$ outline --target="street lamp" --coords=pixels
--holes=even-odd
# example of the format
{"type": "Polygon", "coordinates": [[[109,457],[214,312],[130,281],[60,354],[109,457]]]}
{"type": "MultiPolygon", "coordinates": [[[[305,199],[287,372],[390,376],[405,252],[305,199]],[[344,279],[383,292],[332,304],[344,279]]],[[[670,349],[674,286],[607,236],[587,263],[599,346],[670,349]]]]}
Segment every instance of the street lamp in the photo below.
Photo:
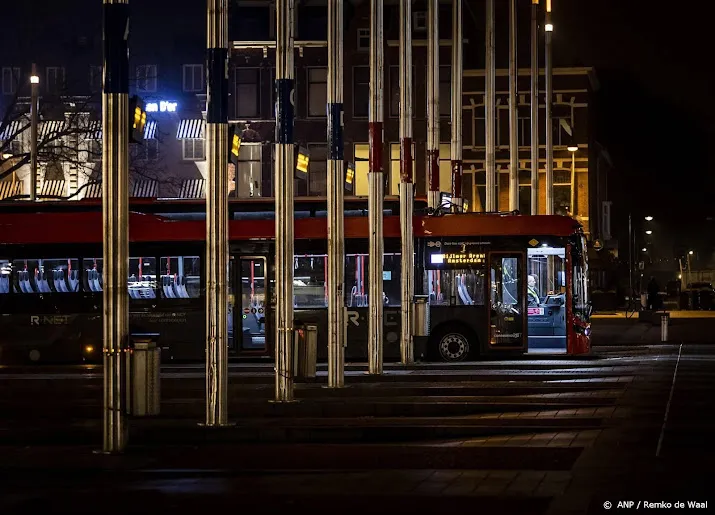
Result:
{"type": "Polygon", "coordinates": [[[647,216],[646,215],[645,220],[650,222],[651,220],[652,222],[653,218],[652,216],[647,216]]]}
{"type": "Polygon", "coordinates": [[[645,248],[642,248],[643,253],[644,252],[647,252],[647,248],[643,247],[645,248]]]}
{"type": "Polygon", "coordinates": [[[651,230],[647,230],[644,232],[648,235],[650,235],[654,232],[651,230]]]}
{"type": "Polygon", "coordinates": [[[689,255],[693,255],[694,253],[693,249],[692,251],[691,249],[688,253],[689,255]]]}
{"type": "Polygon", "coordinates": [[[39,76],[37,74],[35,62],[32,65],[32,73],[30,77],[31,89],[31,145],[30,162],[31,166],[30,187],[30,201],[36,201],[37,179],[37,157],[38,135],[38,124],[39,120],[38,103],[39,76]]]}

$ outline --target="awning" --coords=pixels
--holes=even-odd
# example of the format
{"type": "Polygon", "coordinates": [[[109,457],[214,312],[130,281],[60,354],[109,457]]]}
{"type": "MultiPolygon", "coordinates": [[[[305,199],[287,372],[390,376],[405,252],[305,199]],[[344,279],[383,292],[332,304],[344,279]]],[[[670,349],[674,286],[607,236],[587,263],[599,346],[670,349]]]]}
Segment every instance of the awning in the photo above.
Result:
{"type": "Polygon", "coordinates": [[[204,137],[204,121],[201,119],[191,119],[187,120],[181,120],[177,132],[177,139],[199,139],[204,137]]]}
{"type": "Polygon", "coordinates": [[[65,128],[65,121],[45,121],[41,122],[39,129],[39,138],[42,139],[48,138],[56,135],[62,132],[65,128]]]}
{"type": "MultiPolygon", "coordinates": [[[[85,136],[85,140],[102,140],[102,121],[92,121],[89,125],[85,136]]],[[[144,135],[144,139],[155,139],[157,130],[157,121],[147,121],[145,125],[144,135]]]]}
{"type": "Polygon", "coordinates": [[[6,141],[12,139],[22,131],[23,127],[23,120],[14,120],[10,121],[0,135],[0,140],[6,141]]]}

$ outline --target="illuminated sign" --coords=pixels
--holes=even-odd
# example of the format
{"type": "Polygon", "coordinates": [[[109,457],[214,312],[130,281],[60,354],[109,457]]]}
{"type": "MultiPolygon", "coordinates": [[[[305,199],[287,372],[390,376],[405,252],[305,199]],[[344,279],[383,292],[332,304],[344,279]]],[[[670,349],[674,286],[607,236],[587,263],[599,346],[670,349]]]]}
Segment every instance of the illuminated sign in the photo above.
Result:
{"type": "Polygon", "coordinates": [[[307,180],[308,168],[310,159],[308,150],[303,147],[299,147],[298,151],[296,167],[296,171],[301,173],[296,174],[298,178],[305,179],[307,180]]]}
{"type": "Polygon", "coordinates": [[[177,102],[160,101],[159,103],[154,102],[152,103],[147,103],[146,108],[146,112],[176,112],[178,104],[177,102]]]}
{"type": "Polygon", "coordinates": [[[542,307],[528,307],[528,313],[527,311],[528,316],[543,316],[545,312],[544,308],[542,307]]]}
{"type": "Polygon", "coordinates": [[[485,254],[481,253],[451,253],[447,254],[433,254],[429,257],[432,264],[443,265],[468,265],[483,264],[485,261],[485,254]]]}
{"type": "Polygon", "coordinates": [[[147,118],[147,114],[142,101],[139,97],[133,96],[130,101],[129,111],[130,115],[130,142],[137,143],[143,142],[144,138],[144,132],[147,118]]]}
{"type": "Polygon", "coordinates": [[[232,138],[231,147],[231,151],[230,160],[236,164],[238,163],[238,160],[241,143],[241,139],[239,135],[234,133],[232,138]]]}

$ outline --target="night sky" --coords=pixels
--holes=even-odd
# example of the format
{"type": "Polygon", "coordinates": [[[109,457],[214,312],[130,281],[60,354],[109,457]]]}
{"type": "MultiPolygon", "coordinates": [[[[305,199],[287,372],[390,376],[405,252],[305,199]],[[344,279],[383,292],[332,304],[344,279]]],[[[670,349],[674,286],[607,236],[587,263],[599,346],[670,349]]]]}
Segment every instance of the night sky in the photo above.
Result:
{"type": "MultiPolygon", "coordinates": [[[[595,66],[602,88],[598,98],[599,135],[613,157],[616,171],[610,180],[614,203],[621,203],[619,211],[627,214],[627,206],[632,205],[634,213],[647,213],[685,230],[684,222],[696,219],[701,230],[706,216],[715,215],[712,198],[715,191],[714,156],[709,147],[713,137],[713,122],[715,107],[712,96],[715,92],[710,55],[712,32],[707,15],[695,9],[696,3],[686,4],[636,0],[554,0],[556,39],[560,54],[574,64],[595,66]]],[[[706,240],[714,239],[708,234],[706,240]]]]}

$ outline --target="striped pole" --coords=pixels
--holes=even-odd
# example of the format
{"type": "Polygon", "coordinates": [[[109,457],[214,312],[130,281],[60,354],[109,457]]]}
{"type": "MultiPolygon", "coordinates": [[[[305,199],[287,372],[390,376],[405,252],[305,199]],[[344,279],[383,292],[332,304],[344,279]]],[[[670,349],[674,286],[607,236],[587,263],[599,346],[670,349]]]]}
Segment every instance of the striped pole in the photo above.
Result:
{"type": "Polygon", "coordinates": [[[414,237],[412,224],[414,207],[414,196],[412,139],[413,135],[412,114],[412,25],[411,0],[400,0],[400,33],[399,37],[400,101],[399,105],[400,127],[400,183],[399,187],[400,203],[401,253],[401,363],[410,364],[414,362],[413,314],[414,280],[414,237]]]}
{"type": "Polygon", "coordinates": [[[495,154],[496,134],[496,67],[495,44],[495,0],[487,0],[486,13],[486,56],[485,91],[485,141],[486,147],[485,158],[486,180],[486,190],[485,211],[490,212],[498,211],[497,194],[497,180],[495,154]]]}
{"type": "Polygon", "coordinates": [[[342,71],[343,51],[343,0],[333,0],[328,3],[328,75],[327,106],[328,122],[327,135],[329,152],[327,165],[328,251],[328,386],[335,388],[344,386],[345,301],[343,292],[345,259],[344,244],[344,202],[345,174],[343,150],[343,75],[342,71]]]}
{"type": "Polygon", "coordinates": [[[294,150],[294,37],[293,30],[294,0],[278,0],[276,6],[277,49],[276,54],[276,90],[275,169],[276,241],[276,299],[275,402],[293,402],[293,369],[292,365],[293,321],[294,231],[294,175],[295,171],[294,150]]]}
{"type": "Polygon", "coordinates": [[[514,211],[519,209],[519,157],[518,124],[518,98],[517,69],[517,23],[516,0],[510,0],[509,11],[509,20],[510,24],[509,37],[509,137],[510,156],[509,179],[509,210],[514,211]]]}
{"type": "Polygon", "coordinates": [[[539,59],[538,55],[539,45],[539,26],[538,22],[539,8],[539,0],[532,0],[531,24],[531,96],[530,100],[531,114],[531,214],[536,216],[539,212],[538,206],[539,196],[539,127],[538,123],[539,103],[538,93],[539,81],[539,59]]]}
{"type": "Polygon", "coordinates": [[[126,446],[127,432],[125,413],[126,363],[125,359],[128,343],[129,327],[128,320],[129,316],[127,280],[128,268],[128,174],[129,111],[128,48],[129,9],[128,0],[104,0],[103,7],[104,29],[104,73],[102,103],[103,121],[102,141],[102,202],[104,235],[103,246],[103,357],[104,391],[103,414],[103,453],[121,453],[126,446]]]}
{"type": "Polygon", "coordinates": [[[427,87],[427,166],[428,188],[428,207],[435,209],[440,205],[439,147],[440,141],[440,130],[439,119],[440,115],[439,100],[439,41],[438,20],[439,0],[428,0],[428,16],[427,87]]]}
{"type": "Polygon", "coordinates": [[[452,66],[451,87],[452,91],[451,114],[451,159],[452,181],[452,201],[455,210],[461,211],[462,201],[462,177],[463,173],[462,150],[462,88],[463,66],[463,49],[462,0],[453,0],[453,9],[452,66]]]}
{"type": "Polygon", "coordinates": [[[545,106],[546,128],[545,138],[546,154],[546,215],[554,215],[553,171],[553,132],[552,109],[553,92],[552,73],[552,39],[553,25],[551,17],[551,0],[546,0],[545,39],[545,106]]]}
{"type": "Polygon", "coordinates": [[[228,0],[207,0],[207,77],[206,153],[208,166],[206,196],[206,272],[207,278],[206,291],[207,329],[206,356],[206,426],[227,426],[228,323],[228,159],[228,0]]]}
{"type": "Polygon", "coordinates": [[[368,212],[370,230],[369,239],[369,290],[368,294],[369,316],[368,366],[370,374],[382,374],[383,366],[383,216],[384,180],[382,157],[383,143],[383,90],[384,67],[383,0],[370,0],[371,23],[370,58],[370,99],[369,122],[369,173],[368,177],[369,187],[368,212]]]}

